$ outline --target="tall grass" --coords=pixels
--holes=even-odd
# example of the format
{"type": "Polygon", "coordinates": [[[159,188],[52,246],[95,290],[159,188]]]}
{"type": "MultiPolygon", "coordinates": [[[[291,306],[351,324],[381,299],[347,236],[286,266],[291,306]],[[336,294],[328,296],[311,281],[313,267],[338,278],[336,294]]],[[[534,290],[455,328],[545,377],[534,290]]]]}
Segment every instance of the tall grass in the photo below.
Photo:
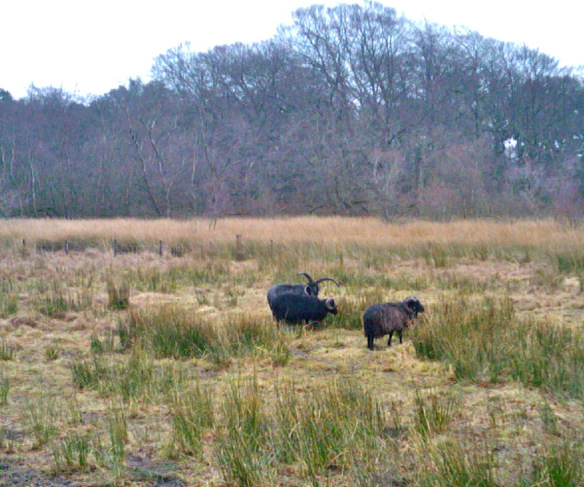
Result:
{"type": "Polygon", "coordinates": [[[42,447],[50,440],[58,435],[59,431],[57,424],[61,416],[61,405],[59,400],[53,396],[43,393],[29,400],[26,405],[24,412],[25,422],[34,439],[34,443],[33,448],[37,449],[42,447]]]}
{"type": "Polygon", "coordinates": [[[294,392],[293,384],[283,384],[277,391],[276,409],[275,413],[276,425],[273,431],[276,451],[282,462],[299,462],[302,474],[311,484],[318,484],[317,479],[335,471],[345,471],[355,466],[355,459],[363,456],[366,452],[379,446],[378,442],[388,431],[385,414],[379,402],[369,393],[354,383],[340,380],[331,382],[321,387],[314,387],[301,396],[294,392]]]}
{"type": "Polygon", "coordinates": [[[1,374],[0,375],[0,405],[5,405],[8,401],[8,397],[10,389],[10,383],[8,379],[1,374]]]}
{"type": "Polygon", "coordinates": [[[310,485],[320,485],[321,480],[340,472],[348,472],[357,465],[362,468],[364,459],[372,451],[383,448],[387,427],[385,412],[372,395],[353,383],[341,380],[328,381],[320,387],[315,385],[305,392],[299,393],[292,382],[284,382],[277,387],[275,401],[268,402],[266,392],[261,389],[256,375],[249,378],[237,379],[230,382],[224,396],[216,422],[217,442],[216,450],[217,458],[227,481],[237,485],[271,485],[278,470],[284,465],[291,465],[310,485]]]}
{"type": "Polygon", "coordinates": [[[201,386],[200,382],[196,381],[191,387],[185,390],[176,387],[171,390],[169,400],[170,420],[172,428],[172,437],[171,448],[185,454],[201,459],[203,451],[203,437],[206,432],[210,431],[214,424],[215,411],[212,396],[209,389],[201,386]]]}
{"type": "Polygon", "coordinates": [[[0,343],[0,360],[5,361],[13,360],[15,356],[15,352],[13,347],[9,345],[3,340],[0,343]]]}
{"type": "Polygon", "coordinates": [[[217,459],[227,482],[242,486],[265,485],[271,485],[276,476],[274,452],[270,444],[270,419],[265,408],[265,399],[260,392],[256,377],[243,381],[231,381],[221,406],[221,414],[223,427],[217,430],[217,459]]]}
{"type": "Polygon", "coordinates": [[[423,487],[466,487],[470,486],[483,487],[503,487],[497,477],[497,465],[492,450],[488,444],[472,445],[470,441],[466,443],[449,439],[449,440],[425,447],[424,455],[429,461],[422,462],[422,468],[419,473],[416,485],[423,487]]]}
{"type": "Polygon", "coordinates": [[[74,434],[70,436],[54,443],[51,448],[56,473],[64,471],[68,473],[79,470],[84,471],[89,470],[91,466],[90,458],[93,452],[93,446],[89,437],[84,435],[74,434]]]}
{"type": "Polygon", "coordinates": [[[158,393],[163,392],[167,382],[164,369],[154,367],[153,361],[141,351],[137,349],[127,357],[107,357],[95,354],[87,359],[77,359],[70,363],[71,376],[74,385],[80,389],[92,389],[108,395],[115,395],[121,397],[124,401],[146,399],[158,393]]]}
{"type": "Polygon", "coordinates": [[[71,311],[75,312],[90,309],[92,305],[93,299],[92,293],[89,289],[85,289],[74,292],[64,289],[63,282],[57,279],[54,279],[49,282],[39,284],[34,297],[34,306],[37,311],[46,316],[53,318],[58,318],[71,311]]]}
{"type": "Polygon", "coordinates": [[[417,357],[443,361],[452,364],[456,378],[477,381],[497,382],[510,378],[528,386],[536,386],[555,393],[576,398],[584,398],[584,341],[581,335],[566,327],[528,317],[517,316],[510,298],[495,299],[485,298],[478,300],[443,300],[434,307],[432,319],[421,320],[412,332],[417,357]]]}
{"type": "Polygon", "coordinates": [[[206,357],[218,362],[228,361],[233,357],[238,357],[265,352],[271,355],[274,365],[285,365],[289,359],[289,352],[284,338],[269,319],[241,313],[228,315],[222,322],[217,322],[198,316],[187,310],[173,306],[164,306],[156,308],[140,309],[131,310],[128,319],[119,323],[118,332],[121,340],[126,346],[137,345],[156,357],[184,358],[197,357],[206,357]]]}
{"type": "Polygon", "coordinates": [[[426,440],[429,436],[442,433],[447,431],[454,417],[457,408],[454,400],[450,397],[441,397],[436,393],[427,393],[423,394],[416,386],[414,392],[414,430],[419,434],[422,439],[426,440]]]}
{"type": "Polygon", "coordinates": [[[509,222],[492,220],[469,220],[446,222],[413,221],[405,223],[390,223],[374,218],[304,217],[255,219],[237,218],[223,218],[216,221],[216,225],[210,225],[207,219],[178,220],[164,219],[153,220],[125,219],[75,220],[41,219],[19,219],[5,220],[0,230],[0,239],[54,240],[77,239],[89,242],[133,239],[157,242],[161,239],[170,242],[233,242],[237,233],[252,241],[279,244],[305,241],[360,242],[366,245],[380,244],[398,247],[407,247],[414,241],[422,243],[441,243],[456,242],[463,244],[478,242],[496,247],[523,246],[527,240],[537,246],[542,245],[555,247],[568,241],[578,241],[583,229],[551,220],[509,222]]]}
{"type": "Polygon", "coordinates": [[[571,486],[576,487],[584,484],[584,449],[582,445],[581,439],[576,442],[565,439],[550,445],[539,452],[534,462],[531,482],[535,485],[544,485],[552,487],[567,487],[571,486]]]}
{"type": "Polygon", "coordinates": [[[12,293],[4,294],[0,289],[0,318],[7,318],[12,315],[16,314],[18,310],[18,296],[12,293]]]}

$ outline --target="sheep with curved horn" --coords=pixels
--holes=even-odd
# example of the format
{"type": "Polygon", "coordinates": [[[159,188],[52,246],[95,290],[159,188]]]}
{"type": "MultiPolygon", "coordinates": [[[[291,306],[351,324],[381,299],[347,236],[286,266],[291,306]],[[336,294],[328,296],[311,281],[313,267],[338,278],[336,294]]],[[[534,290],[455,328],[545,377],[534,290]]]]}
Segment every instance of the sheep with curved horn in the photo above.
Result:
{"type": "Polygon", "coordinates": [[[272,286],[268,291],[267,296],[267,300],[270,307],[272,310],[272,301],[278,296],[284,294],[290,294],[309,295],[317,297],[320,290],[319,283],[326,281],[332,281],[339,287],[340,287],[339,283],[335,280],[329,277],[320,278],[315,281],[307,272],[300,272],[296,275],[302,275],[306,277],[308,281],[307,285],[297,284],[299,285],[287,284],[280,284],[272,286]]]}
{"type": "Polygon", "coordinates": [[[312,295],[287,293],[276,296],[272,302],[272,311],[274,319],[278,324],[283,321],[289,324],[296,324],[305,323],[309,325],[322,322],[328,314],[336,315],[339,311],[333,298],[320,299],[312,295]]]}

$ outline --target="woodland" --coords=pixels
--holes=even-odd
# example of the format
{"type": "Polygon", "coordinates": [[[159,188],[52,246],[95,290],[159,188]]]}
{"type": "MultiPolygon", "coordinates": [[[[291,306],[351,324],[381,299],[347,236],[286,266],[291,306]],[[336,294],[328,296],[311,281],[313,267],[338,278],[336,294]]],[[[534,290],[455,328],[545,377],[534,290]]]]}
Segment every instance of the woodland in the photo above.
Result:
{"type": "Polygon", "coordinates": [[[16,99],[6,90],[0,90],[0,217],[124,217],[173,218],[242,216],[265,217],[302,214],[437,219],[499,217],[557,218],[578,219],[584,212],[584,86],[581,68],[561,66],[556,59],[536,50],[486,37],[477,32],[409,21],[391,8],[369,1],[365,6],[342,4],[330,9],[318,4],[294,11],[292,24],[281,26],[277,35],[261,43],[217,46],[207,52],[193,52],[188,44],[173,47],[153,60],[151,80],[133,79],[103,95],[84,98],[55,87],[30,87],[27,97],[16,99]]]}

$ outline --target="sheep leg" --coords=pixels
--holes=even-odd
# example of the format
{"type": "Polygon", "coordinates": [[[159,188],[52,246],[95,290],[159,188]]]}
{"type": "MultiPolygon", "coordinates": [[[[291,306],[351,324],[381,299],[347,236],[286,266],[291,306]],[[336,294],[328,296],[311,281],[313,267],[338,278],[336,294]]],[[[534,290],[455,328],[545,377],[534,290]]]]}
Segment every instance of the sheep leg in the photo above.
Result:
{"type": "Polygon", "coordinates": [[[315,325],[315,324],[320,323],[317,321],[309,321],[311,322],[306,322],[305,330],[310,331],[314,329],[315,325]]]}
{"type": "Polygon", "coordinates": [[[399,339],[401,345],[403,343],[402,338],[402,332],[401,329],[398,333],[399,335],[399,339]]]}
{"type": "Polygon", "coordinates": [[[393,329],[390,333],[389,331],[389,335],[388,346],[391,346],[391,342],[393,333],[393,329]]]}
{"type": "Polygon", "coordinates": [[[374,337],[372,336],[367,336],[367,345],[369,349],[369,350],[373,351],[374,349],[374,337]]]}

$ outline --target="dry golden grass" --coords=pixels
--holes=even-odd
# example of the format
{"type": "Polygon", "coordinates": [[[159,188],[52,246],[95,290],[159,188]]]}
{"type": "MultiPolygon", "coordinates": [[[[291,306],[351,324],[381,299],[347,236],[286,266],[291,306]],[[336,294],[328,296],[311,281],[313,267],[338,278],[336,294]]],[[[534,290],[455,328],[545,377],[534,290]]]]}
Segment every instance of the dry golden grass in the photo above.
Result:
{"type": "MultiPolygon", "coordinates": [[[[13,352],[0,361],[0,401],[4,380],[9,384],[6,403],[0,405],[0,484],[5,485],[139,485],[226,485],[229,472],[218,453],[229,446],[228,411],[231,387],[255,381],[265,421],[275,421],[277,388],[286,386],[299,398],[310,397],[343,379],[359,384],[379,402],[390,426],[370,443],[350,445],[312,478],[305,460],[272,464],[262,456],[262,444],[247,455],[269,463],[253,485],[439,485],[440,457],[450,443],[478,452],[487,444],[496,457],[498,480],[495,485],[553,485],[530,477],[535,460],[551,445],[581,437],[584,417],[580,398],[564,397],[506,379],[496,383],[456,381],[451,364],[417,359],[410,335],[390,348],[380,339],[375,352],[369,352],[357,319],[370,300],[398,300],[415,293],[429,310],[423,320],[432,321],[438,302],[510,297],[520,317],[534,316],[582,332],[584,305],[579,249],[584,230],[552,221],[501,222],[487,221],[384,223],[374,219],[305,217],[281,219],[224,219],[216,221],[128,220],[63,221],[55,220],[1,220],[0,226],[0,327],[0,352],[13,352]],[[137,350],[120,350],[116,330],[134,311],[180,309],[185,323],[201,321],[219,329],[215,353],[177,359],[137,350]],[[264,298],[268,287],[278,281],[302,282],[296,271],[339,278],[341,289],[326,283],[322,293],[338,298],[340,315],[321,330],[305,331],[285,328],[280,334],[290,356],[271,348],[272,335],[262,331],[271,317],[264,298]],[[244,236],[245,261],[235,261],[230,253],[199,252],[197,245],[180,257],[145,252],[115,256],[103,246],[72,253],[24,251],[9,241],[82,240],[190,241],[233,246],[236,233],[244,236]],[[176,405],[186,401],[197,383],[210,390],[218,423],[203,425],[200,452],[187,454],[176,446],[171,419],[176,405]],[[72,365],[89,365],[98,347],[104,364],[124,365],[131,373],[121,385],[113,382],[81,389],[73,381],[72,365]],[[236,350],[229,340],[233,317],[264,332],[256,347],[236,350]],[[65,466],[63,450],[76,437],[92,439],[89,467],[65,466]],[[107,284],[130,288],[130,309],[111,309],[107,284]],[[446,419],[435,418],[428,433],[419,422],[420,401],[446,419]],[[352,467],[353,455],[362,458],[363,480],[352,467]],[[565,254],[571,259],[563,271],[556,260],[565,254]],[[16,297],[17,309],[11,309],[8,296],[16,297]],[[372,458],[377,448],[385,458],[372,458]],[[270,241],[284,246],[270,249],[270,241]],[[297,251],[294,243],[307,244],[297,251]]],[[[169,311],[168,322],[178,319],[169,311]]]]}
{"type": "Polygon", "coordinates": [[[271,241],[287,243],[304,242],[338,245],[357,244],[402,247],[414,244],[478,244],[512,246],[526,245],[543,248],[572,245],[584,239],[584,228],[566,225],[554,220],[523,221],[471,220],[443,222],[412,221],[401,223],[389,223],[373,218],[315,217],[291,217],[274,219],[221,218],[215,221],[204,219],[181,220],[159,219],[151,220],[129,219],[71,220],[43,219],[16,219],[0,221],[0,237],[32,240],[98,239],[111,240],[115,238],[170,242],[178,240],[231,243],[238,233],[247,240],[267,243],[271,241]]]}

